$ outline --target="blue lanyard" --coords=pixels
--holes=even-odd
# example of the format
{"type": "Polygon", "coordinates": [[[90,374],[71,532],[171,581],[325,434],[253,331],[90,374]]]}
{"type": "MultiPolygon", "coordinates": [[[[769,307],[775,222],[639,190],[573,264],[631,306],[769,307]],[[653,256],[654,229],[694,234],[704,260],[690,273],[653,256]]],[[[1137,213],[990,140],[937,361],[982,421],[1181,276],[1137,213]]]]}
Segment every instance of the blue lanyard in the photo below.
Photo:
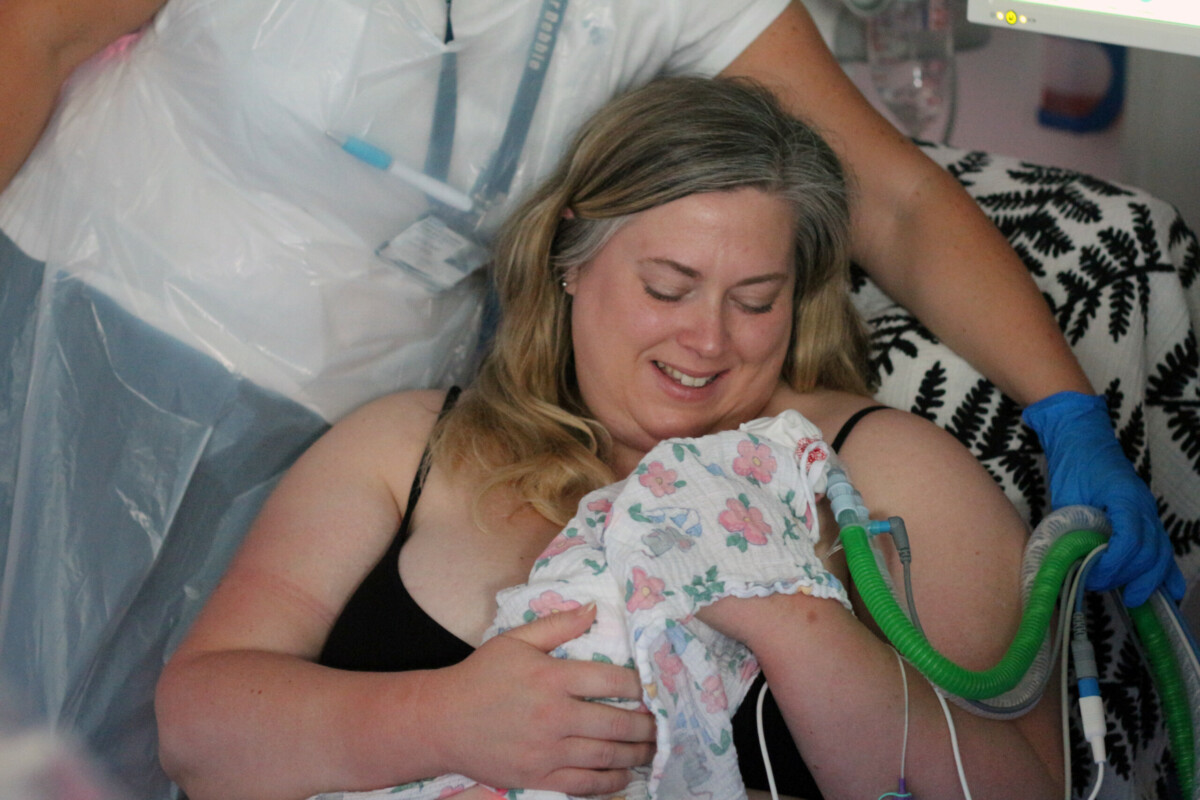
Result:
{"type": "Polygon", "coordinates": [[[544,0],[527,57],[523,74],[502,140],[488,167],[480,177],[471,193],[483,209],[495,196],[508,194],[544,82],[568,0],[544,0]]]}
{"type": "MultiPolygon", "coordinates": [[[[457,51],[447,50],[442,55],[429,147],[424,170],[425,174],[442,182],[446,181],[454,138],[456,121],[457,67],[457,51]]],[[[451,0],[446,0],[446,25],[443,43],[448,44],[454,39],[451,18],[451,0]]]]}
{"type": "MultiPolygon", "coordinates": [[[[493,199],[509,191],[543,86],[568,0],[543,0],[521,78],[500,144],[470,193],[478,211],[482,213],[493,199]]],[[[430,147],[424,173],[444,182],[448,169],[454,134],[457,97],[457,68],[456,53],[448,52],[443,55],[435,105],[430,147]]],[[[451,0],[447,0],[447,42],[452,38],[449,16],[451,0]]]]}

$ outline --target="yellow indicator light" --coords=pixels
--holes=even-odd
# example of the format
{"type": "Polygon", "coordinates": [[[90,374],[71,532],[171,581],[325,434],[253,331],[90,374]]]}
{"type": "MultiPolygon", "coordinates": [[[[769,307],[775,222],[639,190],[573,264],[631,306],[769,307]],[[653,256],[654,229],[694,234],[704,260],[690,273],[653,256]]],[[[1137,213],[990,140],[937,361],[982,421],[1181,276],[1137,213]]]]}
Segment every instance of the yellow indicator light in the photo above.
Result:
{"type": "Polygon", "coordinates": [[[1022,24],[1027,24],[1028,20],[1027,16],[1023,15],[1022,14],[1019,18],[1019,22],[1022,24]]]}
{"type": "Polygon", "coordinates": [[[1009,10],[1005,15],[1005,20],[1008,24],[1013,25],[1017,23],[1018,19],[1017,15],[1015,11],[1009,10]]]}

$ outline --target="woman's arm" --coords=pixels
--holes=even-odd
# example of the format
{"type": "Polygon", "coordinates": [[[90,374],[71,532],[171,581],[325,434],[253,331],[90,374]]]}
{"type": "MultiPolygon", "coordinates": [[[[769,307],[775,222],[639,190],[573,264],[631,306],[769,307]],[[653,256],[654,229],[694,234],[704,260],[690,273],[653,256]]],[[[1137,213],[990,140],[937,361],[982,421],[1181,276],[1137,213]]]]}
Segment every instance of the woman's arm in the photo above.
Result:
{"type": "Polygon", "coordinates": [[[325,668],[314,663],[343,604],[385,550],[397,528],[407,491],[442,399],[438,392],[397,395],[371,404],[336,425],[300,459],[272,494],[226,575],[163,674],[156,695],[161,761],[191,798],[303,798],[320,791],[380,788],[454,771],[501,786],[535,786],[585,794],[618,791],[629,779],[625,768],[650,759],[654,723],[646,717],[582,699],[594,696],[641,697],[637,673],[609,665],[561,661],[545,652],[588,629],[591,611],[531,625],[489,641],[462,663],[445,669],[402,673],[358,673],[325,668]]]}
{"type": "Polygon", "coordinates": [[[849,167],[857,187],[853,218],[853,256],[887,293],[918,316],[937,335],[1016,400],[1026,405],[1061,390],[1093,391],[1027,271],[1006,240],[959,185],[871,107],[832,56],[802,5],[795,1],[722,74],[751,77],[771,88],[791,111],[820,130],[849,167]]]}
{"type": "Polygon", "coordinates": [[[819,128],[845,161],[858,187],[853,214],[853,256],[882,288],[1013,399],[1026,406],[1050,398],[1038,433],[1049,456],[1053,507],[1082,503],[1106,509],[1115,526],[1112,547],[1101,556],[1088,588],[1107,589],[1129,585],[1124,597],[1130,605],[1140,605],[1160,583],[1178,600],[1185,586],[1152,494],[1129,464],[1105,421],[1106,409],[1092,415],[1100,424],[1080,424],[1081,415],[1062,412],[1073,393],[1095,394],[1030,275],[1006,240],[949,173],[935,164],[870,106],[831,55],[804,8],[795,1],[723,73],[751,77],[769,86],[792,112],[819,128]],[[1049,441],[1042,430],[1054,427],[1068,432],[1049,441]]]}
{"type": "Polygon", "coordinates": [[[0,190],[6,187],[32,149],[52,112],[61,87],[74,68],[120,36],[141,26],[164,4],[164,0],[4,0],[0,5],[0,108],[6,109],[0,116],[0,190]]]}
{"type": "MultiPolygon", "coordinates": [[[[989,476],[952,437],[929,423],[901,412],[879,412],[864,419],[841,451],[852,479],[875,518],[904,517],[912,544],[914,593],[923,626],[933,645],[954,661],[975,670],[992,666],[1006,650],[1019,622],[1019,569],[1025,541],[1025,527],[989,476]]],[[[758,658],[800,750],[827,798],[875,797],[896,787],[904,729],[904,689],[896,656],[868,624],[869,615],[853,590],[857,619],[835,603],[803,596],[724,601],[701,613],[700,618],[745,641],[758,658]]],[[[1058,727],[1058,698],[1052,688],[1034,710],[1014,721],[986,720],[951,706],[967,780],[974,797],[1061,797],[1063,780],[1058,727]]],[[[909,666],[910,719],[906,775],[908,788],[917,796],[961,797],[947,725],[941,707],[925,679],[909,666]]],[[[894,550],[885,548],[895,585],[903,585],[894,550]]]]}

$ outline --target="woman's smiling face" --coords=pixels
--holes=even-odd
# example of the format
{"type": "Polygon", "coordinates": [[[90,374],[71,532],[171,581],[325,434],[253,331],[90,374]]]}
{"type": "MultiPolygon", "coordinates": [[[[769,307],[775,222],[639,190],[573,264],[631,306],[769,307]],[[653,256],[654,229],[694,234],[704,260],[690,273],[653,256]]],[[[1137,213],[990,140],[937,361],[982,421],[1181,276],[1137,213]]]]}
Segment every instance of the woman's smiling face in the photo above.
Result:
{"type": "Polygon", "coordinates": [[[759,415],[777,386],[786,357],[793,321],[792,295],[795,278],[792,211],[785,200],[754,188],[694,195],[639,213],[615,233],[593,260],[568,278],[567,291],[573,296],[572,330],[576,375],[584,402],[614,438],[614,467],[622,475],[653,445],[668,437],[692,437],[730,428],[759,415]]]}

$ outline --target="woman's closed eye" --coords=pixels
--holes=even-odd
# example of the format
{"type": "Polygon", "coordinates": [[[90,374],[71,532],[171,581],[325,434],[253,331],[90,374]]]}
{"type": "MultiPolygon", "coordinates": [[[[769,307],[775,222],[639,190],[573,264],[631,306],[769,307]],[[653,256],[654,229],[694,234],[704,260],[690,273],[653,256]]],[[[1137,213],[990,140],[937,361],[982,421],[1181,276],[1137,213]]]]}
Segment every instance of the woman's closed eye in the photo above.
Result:
{"type": "Polygon", "coordinates": [[[646,294],[653,299],[664,302],[676,302],[682,299],[687,294],[687,289],[678,287],[670,287],[661,285],[655,286],[644,282],[643,287],[646,294]]]}
{"type": "MultiPolygon", "coordinates": [[[[732,295],[729,300],[744,312],[753,315],[770,313],[774,308],[778,295],[777,291],[741,295],[732,295]]],[[[691,289],[684,287],[657,285],[644,283],[643,288],[646,294],[654,300],[662,302],[677,302],[683,299],[691,289]]]]}
{"type": "Polygon", "coordinates": [[[744,312],[753,315],[769,313],[774,309],[783,287],[783,281],[769,281],[745,286],[739,287],[729,295],[731,302],[744,312]]]}
{"type": "Polygon", "coordinates": [[[746,299],[735,299],[734,301],[739,308],[747,313],[755,315],[768,313],[772,311],[775,303],[775,298],[765,301],[757,301],[746,299]]]}

